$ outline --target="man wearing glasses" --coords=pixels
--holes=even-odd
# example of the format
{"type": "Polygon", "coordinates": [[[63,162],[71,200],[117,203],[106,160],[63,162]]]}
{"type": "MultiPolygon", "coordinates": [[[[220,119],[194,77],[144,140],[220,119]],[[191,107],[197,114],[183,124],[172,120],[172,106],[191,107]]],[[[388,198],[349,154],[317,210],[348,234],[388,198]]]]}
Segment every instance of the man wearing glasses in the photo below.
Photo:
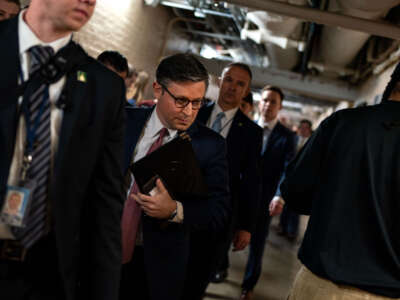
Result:
{"type": "Polygon", "coordinates": [[[201,201],[190,199],[172,199],[160,180],[156,182],[157,192],[151,196],[138,193],[133,178],[129,180],[129,195],[125,205],[122,221],[123,264],[120,299],[181,300],[189,253],[189,238],[193,229],[204,228],[217,232],[224,231],[230,214],[228,186],[228,175],[226,157],[225,142],[223,138],[208,128],[195,122],[198,111],[202,105],[208,82],[208,73],[202,64],[192,55],[178,54],[165,58],[159,65],[156,72],[156,80],[153,84],[154,94],[158,101],[155,108],[127,108],[127,127],[125,169],[128,170],[129,165],[145,156],[159,146],[173,139],[179,133],[184,131],[191,137],[192,145],[208,187],[209,196],[201,201]],[[168,226],[160,227],[160,220],[168,222],[168,226]]]}

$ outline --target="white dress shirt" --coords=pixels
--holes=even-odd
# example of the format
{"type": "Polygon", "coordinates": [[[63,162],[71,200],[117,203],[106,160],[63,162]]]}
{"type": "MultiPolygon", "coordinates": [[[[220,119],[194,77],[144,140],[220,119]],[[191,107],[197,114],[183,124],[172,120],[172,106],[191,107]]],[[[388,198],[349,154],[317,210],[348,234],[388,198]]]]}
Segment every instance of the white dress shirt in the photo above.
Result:
{"type": "MultiPolygon", "coordinates": [[[[225,116],[221,119],[221,130],[219,133],[225,138],[226,138],[228,134],[232,124],[233,119],[236,113],[239,108],[238,107],[226,111],[224,112],[225,116]]],[[[214,106],[209,119],[207,123],[207,127],[211,128],[213,124],[217,117],[218,113],[223,112],[222,108],[220,107],[218,103],[217,102],[214,106]]]]}
{"type": "MultiPolygon", "coordinates": [[[[47,44],[40,40],[29,27],[24,20],[23,16],[25,15],[26,9],[19,14],[18,27],[19,43],[20,59],[22,71],[23,80],[28,80],[30,59],[27,50],[33,46],[39,45],[52,47],[55,53],[67,44],[71,40],[72,34],[47,44]]],[[[49,87],[49,91],[51,110],[51,164],[53,167],[54,161],[54,157],[57,150],[59,136],[63,113],[61,109],[57,108],[56,103],[61,93],[66,81],[66,77],[64,75],[60,80],[49,87]]],[[[22,113],[21,115],[17,129],[15,147],[8,180],[8,185],[17,185],[20,178],[20,172],[26,141],[26,131],[25,120],[22,113]]],[[[12,239],[14,238],[8,227],[4,224],[0,222],[0,239],[12,239]]],[[[22,97],[20,97],[18,101],[22,104],[22,97]]],[[[22,80],[18,78],[19,82],[22,80]]]]}
{"type": "Polygon", "coordinates": [[[278,122],[278,120],[276,117],[274,120],[267,122],[262,118],[258,120],[257,124],[263,128],[263,137],[262,154],[265,152],[266,148],[270,135],[278,122]]]}

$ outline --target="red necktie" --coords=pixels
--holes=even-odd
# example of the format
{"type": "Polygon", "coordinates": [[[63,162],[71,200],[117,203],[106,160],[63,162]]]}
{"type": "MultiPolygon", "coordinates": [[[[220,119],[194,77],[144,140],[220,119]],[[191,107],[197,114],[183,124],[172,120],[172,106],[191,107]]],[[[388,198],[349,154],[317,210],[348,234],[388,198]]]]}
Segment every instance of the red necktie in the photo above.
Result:
{"type": "MultiPolygon", "coordinates": [[[[133,253],[134,249],[140,220],[141,216],[142,210],[140,206],[135,200],[130,197],[130,195],[139,193],[138,187],[135,181],[131,188],[128,198],[125,202],[125,206],[123,211],[122,220],[122,263],[124,264],[129,262],[132,258],[133,253]]],[[[159,133],[159,136],[155,142],[151,146],[146,155],[147,155],[154,151],[162,145],[164,137],[168,135],[168,131],[166,128],[162,128],[159,133]]]]}

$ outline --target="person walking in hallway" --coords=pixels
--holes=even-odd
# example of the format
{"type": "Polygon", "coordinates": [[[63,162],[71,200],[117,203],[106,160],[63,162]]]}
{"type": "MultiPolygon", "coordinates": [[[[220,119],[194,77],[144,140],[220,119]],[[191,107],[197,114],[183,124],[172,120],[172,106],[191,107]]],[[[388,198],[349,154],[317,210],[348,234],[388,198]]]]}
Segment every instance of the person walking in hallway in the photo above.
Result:
{"type": "Polygon", "coordinates": [[[77,31],[89,21],[95,9],[96,0],[32,0],[28,8],[24,10],[15,18],[0,22],[0,55],[3,60],[0,75],[0,233],[0,299],[5,300],[72,300],[83,299],[114,300],[118,299],[121,256],[120,223],[123,205],[123,154],[125,89],[123,80],[118,76],[87,55],[79,45],[72,41],[72,33],[77,31]],[[22,208],[17,210],[24,216],[18,222],[8,219],[7,214],[2,208],[7,207],[14,191],[23,196],[22,208]]]}
{"type": "Polygon", "coordinates": [[[324,120],[297,157],[288,167],[285,179],[281,186],[282,195],[289,208],[299,213],[311,215],[298,256],[303,265],[296,278],[289,300],[300,300],[367,299],[371,300],[400,299],[400,222],[399,218],[400,170],[400,63],[396,68],[386,89],[381,103],[377,105],[341,110],[324,120]]]}

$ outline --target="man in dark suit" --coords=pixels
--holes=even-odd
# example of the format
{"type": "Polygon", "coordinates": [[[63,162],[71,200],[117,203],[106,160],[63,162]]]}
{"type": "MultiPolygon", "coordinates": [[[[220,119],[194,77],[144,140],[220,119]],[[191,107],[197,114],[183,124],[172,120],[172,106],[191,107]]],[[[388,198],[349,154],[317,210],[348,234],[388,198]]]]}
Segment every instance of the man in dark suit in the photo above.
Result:
{"type": "MultiPolygon", "coordinates": [[[[259,200],[260,175],[259,168],[259,154],[261,150],[262,138],[262,130],[239,109],[242,100],[249,92],[252,75],[250,68],[246,65],[241,63],[232,63],[223,70],[220,81],[220,91],[218,101],[202,108],[199,113],[198,120],[202,122],[219,133],[226,138],[227,146],[227,155],[229,167],[229,183],[231,191],[231,200],[233,211],[230,226],[225,234],[213,240],[210,232],[198,232],[192,240],[193,253],[191,251],[193,265],[191,269],[196,270],[196,274],[204,274],[217,271],[213,280],[220,283],[226,278],[229,265],[228,253],[233,240],[234,251],[243,250],[249,244],[251,235],[255,226],[255,218],[259,200]],[[204,255],[206,244],[208,248],[207,255],[204,255]],[[211,263],[218,264],[214,267],[211,263]]],[[[196,290],[189,282],[186,290],[196,290]]],[[[204,282],[203,290],[198,293],[201,295],[207,286],[208,282],[204,282]]],[[[192,282],[200,281],[193,277],[192,282]]]]}
{"type": "Polygon", "coordinates": [[[268,235],[271,216],[280,213],[283,207],[283,203],[276,201],[270,201],[273,199],[286,166],[295,155],[296,147],[296,137],[294,133],[282,125],[278,120],[278,113],[282,109],[283,93],[278,87],[271,86],[267,86],[262,89],[261,100],[259,106],[261,117],[259,121],[259,125],[264,128],[263,143],[261,154],[262,176],[262,186],[260,207],[258,211],[256,230],[252,236],[250,244],[250,252],[247,263],[246,270],[242,286],[243,289],[241,299],[252,300],[253,290],[261,273],[264,248],[266,239],[268,235]]]}
{"type": "Polygon", "coordinates": [[[288,206],[299,213],[310,215],[306,232],[298,256],[303,265],[298,274],[289,298],[298,300],[311,299],[372,299],[400,299],[400,221],[399,217],[400,173],[400,121],[400,63],[396,69],[384,93],[382,103],[377,105],[341,110],[333,114],[323,121],[296,158],[287,168],[285,181],[281,185],[282,195],[288,206]]]}
{"type": "Polygon", "coordinates": [[[178,54],[165,58],[159,65],[156,72],[156,80],[153,84],[154,95],[157,100],[156,108],[127,108],[127,125],[125,167],[129,179],[130,195],[126,203],[122,220],[123,234],[123,262],[121,288],[121,299],[179,300],[182,296],[188,261],[191,249],[189,244],[193,231],[207,228],[213,232],[220,232],[225,228],[230,214],[228,183],[228,174],[226,158],[226,145],[224,139],[211,130],[195,121],[198,111],[201,107],[208,83],[208,74],[205,68],[194,56],[186,54],[178,54]],[[173,200],[159,179],[157,182],[157,191],[152,197],[135,192],[135,183],[128,170],[129,165],[150,153],[156,143],[163,144],[174,138],[184,130],[189,136],[197,159],[208,187],[208,197],[173,200]],[[161,220],[164,225],[160,227],[161,220]]]}
{"type": "Polygon", "coordinates": [[[78,45],[71,41],[71,33],[80,29],[91,18],[95,5],[95,0],[31,0],[30,7],[15,18],[0,23],[0,55],[3,61],[0,77],[0,209],[4,205],[12,191],[22,188],[31,190],[31,206],[26,215],[25,227],[14,227],[0,221],[0,299],[68,299],[118,299],[121,254],[120,225],[123,203],[123,174],[124,100],[125,92],[123,80],[90,57],[78,45]],[[27,184],[36,181],[36,189],[27,184]]]}

